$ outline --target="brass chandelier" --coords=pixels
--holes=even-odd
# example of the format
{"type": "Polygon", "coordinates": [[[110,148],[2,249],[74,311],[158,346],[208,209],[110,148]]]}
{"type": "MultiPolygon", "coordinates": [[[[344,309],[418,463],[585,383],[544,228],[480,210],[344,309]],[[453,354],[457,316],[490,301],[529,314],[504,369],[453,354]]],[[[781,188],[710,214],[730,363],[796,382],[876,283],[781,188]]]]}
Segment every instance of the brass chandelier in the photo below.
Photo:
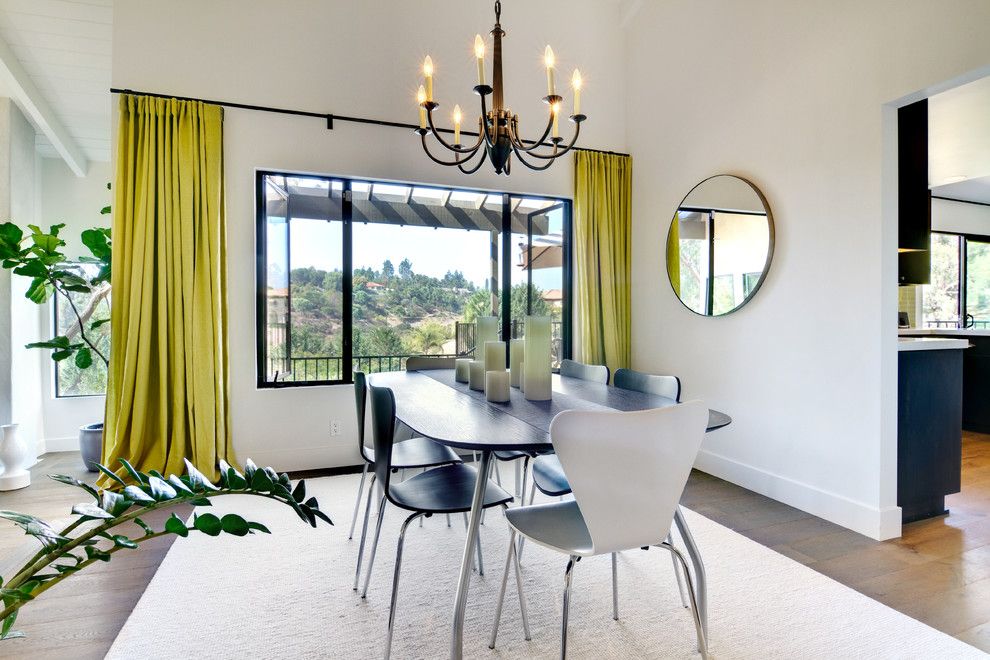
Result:
{"type": "Polygon", "coordinates": [[[461,146],[461,127],[463,116],[458,105],[453,108],[454,138],[453,144],[446,141],[435,126],[433,113],[440,106],[433,98],[434,69],[432,59],[427,55],[422,68],[426,84],[419,87],[417,98],[419,106],[419,127],[416,131],[421,137],[423,147],[429,158],[440,165],[458,167],[464,174],[473,174],[488,158],[497,174],[510,174],[512,154],[526,167],[533,170],[546,170],[558,158],[569,152],[577,141],[581,124],[587,117],[579,112],[582,80],[579,70],[575,69],[571,81],[574,92],[573,113],[568,118],[575,125],[573,137],[565,147],[559,133],[559,119],[563,97],[556,94],[554,81],[555,57],[549,45],[545,49],[548,94],[542,99],[549,109],[547,125],[538,141],[526,141],[519,134],[519,117],[504,105],[502,65],[502,39],[506,34],[500,26],[501,2],[497,0],[495,4],[495,24],[491,34],[493,38],[493,70],[491,87],[485,83],[485,43],[480,34],[476,35],[474,49],[478,70],[478,83],[473,89],[480,98],[481,110],[478,120],[478,135],[474,145],[461,146]],[[454,154],[452,160],[444,160],[432,155],[426,140],[430,133],[443,148],[454,154]],[[492,95],[492,109],[487,108],[487,98],[492,95]]]}

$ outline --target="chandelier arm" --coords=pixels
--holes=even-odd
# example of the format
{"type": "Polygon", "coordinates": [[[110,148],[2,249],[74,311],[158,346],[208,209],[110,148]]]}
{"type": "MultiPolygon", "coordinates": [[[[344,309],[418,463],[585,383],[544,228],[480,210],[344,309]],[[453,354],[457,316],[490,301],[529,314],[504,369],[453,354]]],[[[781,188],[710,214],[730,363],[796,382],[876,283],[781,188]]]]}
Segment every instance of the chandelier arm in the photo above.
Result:
{"type": "Polygon", "coordinates": [[[465,158],[461,159],[459,155],[455,155],[455,160],[451,161],[444,161],[438,158],[431,153],[427,145],[426,136],[428,133],[425,129],[421,129],[420,134],[423,147],[424,150],[430,159],[435,163],[446,166],[455,166],[460,165],[466,162],[478,151],[478,147],[475,148],[475,152],[473,152],[465,158]]]}
{"type": "Polygon", "coordinates": [[[569,152],[575,144],[579,136],[581,121],[575,121],[576,126],[574,135],[566,147],[558,151],[556,143],[554,146],[554,151],[550,154],[540,154],[533,152],[526,153],[527,155],[538,159],[551,161],[569,152]]]}
{"type": "Polygon", "coordinates": [[[526,153],[529,153],[542,146],[548,146],[545,141],[552,129],[553,119],[553,115],[551,111],[545,131],[539,140],[527,147],[520,136],[515,131],[513,128],[514,121],[509,123],[509,136],[515,148],[526,153]]]}
{"type": "Polygon", "coordinates": [[[513,150],[519,162],[529,169],[537,171],[547,170],[555,162],[553,159],[547,160],[546,164],[538,165],[532,164],[526,161],[522,152],[513,145],[512,146],[513,150]]]}
{"type": "MultiPolygon", "coordinates": [[[[479,130],[484,139],[486,146],[490,149],[494,149],[495,145],[489,133],[488,126],[488,115],[487,106],[485,98],[486,94],[480,94],[481,98],[481,126],[479,130]]],[[[493,130],[498,124],[493,123],[493,130]]]]}
{"type": "Polygon", "coordinates": [[[428,108],[426,114],[430,131],[440,144],[450,151],[457,153],[468,153],[472,155],[476,152],[482,143],[483,137],[479,132],[478,139],[474,145],[469,147],[461,147],[447,143],[441,136],[434,124],[432,114],[432,109],[428,108]]]}
{"type": "Polygon", "coordinates": [[[482,150],[482,157],[478,159],[477,164],[470,168],[464,168],[467,163],[474,155],[470,156],[462,161],[462,163],[457,165],[458,169],[465,174],[472,174],[479,170],[480,168],[487,160],[484,155],[486,153],[482,150]]]}

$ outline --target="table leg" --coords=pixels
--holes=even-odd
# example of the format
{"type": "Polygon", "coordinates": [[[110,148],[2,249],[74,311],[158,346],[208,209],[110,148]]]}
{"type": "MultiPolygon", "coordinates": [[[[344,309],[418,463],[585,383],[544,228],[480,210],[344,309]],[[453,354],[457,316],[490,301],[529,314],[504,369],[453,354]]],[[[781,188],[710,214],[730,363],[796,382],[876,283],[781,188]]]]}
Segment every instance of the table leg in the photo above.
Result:
{"type": "Polygon", "coordinates": [[[675,510],[674,519],[686,548],[695,572],[695,577],[697,589],[697,600],[702,627],[706,638],[708,634],[708,618],[707,579],[704,565],[698,548],[683,516],[679,505],[675,510]]]}
{"type": "Polygon", "coordinates": [[[452,660],[460,660],[463,656],[463,632],[466,607],[474,553],[479,531],[479,527],[487,481],[488,474],[493,454],[490,450],[481,451],[481,458],[477,471],[478,477],[473,497],[472,505],[460,571],[454,607],[450,656],[452,660]]]}

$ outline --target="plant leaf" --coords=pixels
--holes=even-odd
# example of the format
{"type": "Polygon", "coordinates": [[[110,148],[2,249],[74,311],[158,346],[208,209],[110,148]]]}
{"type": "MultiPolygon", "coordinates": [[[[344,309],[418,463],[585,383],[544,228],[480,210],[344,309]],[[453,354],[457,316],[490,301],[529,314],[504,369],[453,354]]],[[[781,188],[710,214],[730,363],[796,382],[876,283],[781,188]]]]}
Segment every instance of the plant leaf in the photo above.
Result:
{"type": "Polygon", "coordinates": [[[130,499],[136,502],[143,503],[155,503],[156,500],[136,486],[126,486],[123,493],[130,499]]]}
{"type": "Polygon", "coordinates": [[[105,475],[112,480],[123,486],[128,485],[121,478],[102,464],[96,464],[97,468],[105,475]]]}
{"type": "Polygon", "coordinates": [[[246,488],[248,484],[245,478],[232,467],[228,466],[225,475],[227,488],[235,490],[242,490],[246,488]]]}
{"type": "MultiPolygon", "coordinates": [[[[14,610],[7,618],[3,620],[2,627],[0,627],[0,639],[7,639],[24,636],[24,634],[16,632],[12,633],[11,629],[17,617],[19,610],[14,610]]],[[[6,599],[4,599],[4,604],[9,605],[6,599]]]]}
{"type": "Polygon", "coordinates": [[[111,558],[110,554],[102,550],[100,550],[92,546],[86,546],[85,551],[88,559],[94,559],[106,562],[109,562],[111,558]]]}
{"type": "Polygon", "coordinates": [[[221,526],[224,532],[237,536],[245,536],[251,531],[247,522],[239,515],[231,513],[223,516],[220,520],[221,526]]]}
{"type": "Polygon", "coordinates": [[[244,466],[244,474],[246,479],[250,482],[258,468],[254,462],[250,459],[246,459],[244,466]]]}
{"type": "Polygon", "coordinates": [[[151,535],[155,533],[141,518],[136,518],[132,521],[141,528],[147,535],[151,535]]]}
{"type": "Polygon", "coordinates": [[[122,535],[114,535],[112,538],[115,546],[120,547],[131,549],[137,549],[139,544],[134,541],[126,536],[122,535]]]}
{"type": "Polygon", "coordinates": [[[173,474],[169,476],[168,481],[177,491],[181,491],[187,494],[192,494],[193,492],[180,478],[173,474]]]}
{"type": "Polygon", "coordinates": [[[93,364],[93,360],[91,351],[87,346],[78,350],[76,353],[74,361],[76,367],[80,369],[86,369],[93,364]]]}
{"type": "Polygon", "coordinates": [[[292,492],[292,498],[297,502],[301,502],[304,500],[306,491],[305,484],[305,480],[300,480],[295,487],[292,492]]]}
{"type": "Polygon", "coordinates": [[[212,506],[210,500],[204,497],[200,497],[194,499],[188,500],[188,503],[193,506],[212,506]]]}
{"type": "Polygon", "coordinates": [[[165,531],[179,536],[184,538],[188,536],[188,528],[184,522],[173,513],[165,524],[165,531]]]}
{"type": "Polygon", "coordinates": [[[194,528],[210,536],[218,536],[223,530],[221,520],[215,515],[211,513],[207,513],[200,515],[198,514],[194,516],[194,528]]]}
{"type": "Polygon", "coordinates": [[[121,458],[119,461],[133,480],[139,485],[147,483],[148,479],[131,465],[126,459],[121,458]]]}
{"type": "Polygon", "coordinates": [[[48,477],[58,482],[79,487],[87,492],[94,497],[96,501],[100,501],[100,496],[96,489],[74,477],[67,475],[55,474],[48,477]]]}
{"type": "Polygon", "coordinates": [[[257,492],[268,492],[272,489],[273,483],[268,474],[263,470],[256,470],[250,482],[250,488],[257,492]]]}
{"type": "Polygon", "coordinates": [[[177,497],[177,492],[173,487],[163,480],[157,477],[151,476],[149,479],[149,487],[151,491],[151,495],[155,500],[162,501],[173,499],[177,497]]]}
{"type": "Polygon", "coordinates": [[[267,534],[271,534],[270,530],[264,525],[260,523],[254,522],[248,522],[248,527],[252,530],[258,531],[267,534]]]}
{"type": "Polygon", "coordinates": [[[103,325],[110,322],[112,320],[109,318],[105,318],[103,319],[99,319],[95,321],[90,324],[90,329],[94,330],[97,329],[103,325]]]}
{"type": "Polygon", "coordinates": [[[90,519],[111,519],[116,516],[93,503],[76,504],[72,509],[72,513],[90,519]]]}
{"type": "Polygon", "coordinates": [[[184,459],[187,470],[187,476],[191,486],[194,491],[213,490],[220,490],[196,468],[188,459],[184,459]]]}
{"type": "Polygon", "coordinates": [[[101,508],[111,514],[115,517],[125,512],[133,504],[128,499],[121,494],[112,491],[104,490],[101,504],[101,508]]]}

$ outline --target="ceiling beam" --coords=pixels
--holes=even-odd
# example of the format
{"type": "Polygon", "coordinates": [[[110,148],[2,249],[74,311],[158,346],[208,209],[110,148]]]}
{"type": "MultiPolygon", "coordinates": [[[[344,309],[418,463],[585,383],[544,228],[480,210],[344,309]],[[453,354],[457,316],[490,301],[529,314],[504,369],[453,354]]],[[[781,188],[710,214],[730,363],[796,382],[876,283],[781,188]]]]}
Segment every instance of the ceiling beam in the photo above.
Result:
{"type": "Polygon", "coordinates": [[[0,85],[5,88],[18,106],[47,138],[69,167],[77,176],[82,177],[86,175],[88,164],[87,158],[36,86],[4,39],[0,38],[0,85]]]}

